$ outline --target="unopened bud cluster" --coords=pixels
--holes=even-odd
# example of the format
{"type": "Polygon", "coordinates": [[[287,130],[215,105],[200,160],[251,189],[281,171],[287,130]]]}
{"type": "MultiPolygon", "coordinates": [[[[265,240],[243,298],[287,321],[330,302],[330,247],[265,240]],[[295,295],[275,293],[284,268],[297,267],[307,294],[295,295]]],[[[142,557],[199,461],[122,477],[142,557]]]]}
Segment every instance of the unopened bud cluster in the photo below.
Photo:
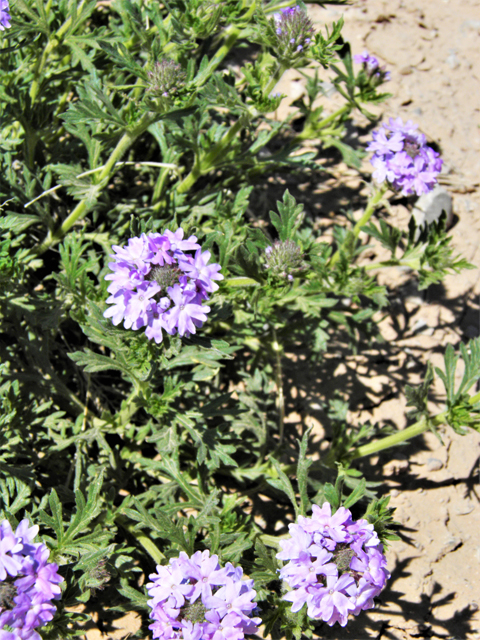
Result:
{"type": "Polygon", "coordinates": [[[284,241],[276,241],[265,249],[265,266],[270,275],[293,281],[295,275],[307,267],[303,260],[303,253],[300,247],[294,242],[290,240],[284,241]]]}
{"type": "Polygon", "coordinates": [[[276,48],[282,57],[288,57],[294,54],[299,54],[307,48],[310,44],[314,34],[314,29],[311,21],[303,10],[298,5],[293,7],[283,9],[279,12],[274,14],[272,19],[277,41],[276,48]]]}
{"type": "Polygon", "coordinates": [[[186,79],[186,73],[180,65],[171,60],[165,59],[154,64],[153,70],[148,73],[150,81],[149,93],[157,97],[161,97],[165,98],[170,97],[177,92],[180,88],[184,86],[186,79]]]}

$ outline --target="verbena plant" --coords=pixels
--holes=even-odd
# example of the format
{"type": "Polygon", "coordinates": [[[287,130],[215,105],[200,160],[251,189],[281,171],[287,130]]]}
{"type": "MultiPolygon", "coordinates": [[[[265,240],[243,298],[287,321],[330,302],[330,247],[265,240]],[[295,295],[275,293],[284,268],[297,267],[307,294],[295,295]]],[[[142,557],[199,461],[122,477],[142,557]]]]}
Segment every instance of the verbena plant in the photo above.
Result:
{"type": "Polygon", "coordinates": [[[239,639],[262,628],[275,637],[309,635],[323,623],[347,625],[348,616],[370,607],[388,577],[381,545],[395,539],[392,510],[377,485],[364,479],[356,460],[448,423],[459,434],[478,426],[480,395],[470,394],[480,375],[480,341],[446,349],[444,370],[428,367],[422,386],[406,389],[412,425],[398,432],[370,424],[353,427],[346,421],[347,396],[331,398],[325,410],[334,429],[320,451],[310,432],[285,423],[287,395],[296,382],[284,372],[286,363],[307,357],[312,371],[345,339],[353,353],[379,339],[378,319],[389,311],[389,291],[377,282],[376,273],[393,266],[409,266],[421,289],[471,265],[453,253],[443,219],[427,228],[402,230],[375,214],[393,195],[426,193],[434,186],[442,161],[412,124],[395,120],[373,133],[369,147],[375,171],[364,213],[356,221],[350,211],[338,211],[345,223],[332,228],[332,242],[320,241],[316,221],[281,183],[314,185],[332,172],[341,175],[341,161],[361,172],[365,150],[351,147],[345,137],[352,113],[359,112],[376,124],[367,107],[389,98],[379,90],[389,75],[366,51],[355,60],[341,36],[342,22],[314,29],[305,6],[286,0],[83,1],[57,0],[0,0],[1,51],[0,194],[1,423],[0,632],[2,640],[75,637],[91,610],[107,609],[111,618],[135,609],[143,621],[138,637],[239,639]],[[306,92],[283,121],[274,116],[284,97],[274,92],[277,83],[289,67],[306,78],[306,92]],[[432,416],[426,403],[435,374],[445,384],[446,410],[432,416]],[[389,259],[365,265],[361,230],[390,252],[389,259]],[[329,103],[326,76],[344,103],[334,111],[329,103]],[[454,376],[460,358],[464,373],[458,387],[454,376]]]}

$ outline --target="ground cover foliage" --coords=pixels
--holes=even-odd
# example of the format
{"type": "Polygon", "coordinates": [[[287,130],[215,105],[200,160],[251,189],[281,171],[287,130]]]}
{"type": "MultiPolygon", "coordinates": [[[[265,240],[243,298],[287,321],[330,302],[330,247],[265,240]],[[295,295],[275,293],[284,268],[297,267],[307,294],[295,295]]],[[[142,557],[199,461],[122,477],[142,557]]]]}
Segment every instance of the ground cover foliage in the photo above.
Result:
{"type": "Polygon", "coordinates": [[[443,219],[425,229],[400,230],[373,215],[393,194],[386,184],[374,186],[360,221],[346,211],[344,224],[333,229],[333,243],[319,241],[316,223],[286,189],[277,200],[281,179],[289,176],[314,182],[325,168],[318,160],[329,156],[331,166],[342,161],[359,170],[364,151],[350,147],[345,138],[351,113],[358,109],[375,123],[368,106],[387,100],[376,69],[354,63],[349,44],[341,40],[342,21],[312,33],[302,4],[288,25],[288,40],[276,17],[296,3],[286,1],[200,0],[87,2],[19,0],[11,4],[12,26],[3,33],[1,52],[0,195],[1,432],[0,467],[1,516],[15,526],[25,518],[40,528],[39,536],[64,580],[55,618],[38,631],[46,639],[74,637],[91,610],[109,607],[113,615],[134,609],[142,614],[141,638],[149,636],[148,576],[182,552],[211,551],[224,563],[236,563],[253,581],[264,630],[276,637],[321,633],[321,621],[309,618],[304,608],[292,614],[279,573],[284,564],[276,556],[288,524],[328,501],[334,512],[343,507],[368,520],[383,544],[395,539],[393,515],[380,489],[363,477],[356,460],[446,423],[461,434],[478,427],[480,396],[471,394],[480,375],[480,342],[446,348],[444,370],[428,368],[422,386],[406,389],[412,425],[397,433],[369,423],[355,428],[345,420],[348,398],[333,398],[326,408],[333,426],[332,437],[320,456],[310,433],[285,429],[286,359],[306,353],[313,367],[343,339],[354,352],[381,338],[377,330],[378,312],[389,313],[389,291],[377,282],[378,269],[409,266],[422,289],[470,265],[451,250],[443,219]],[[164,333],[161,343],[106,317],[112,246],[126,246],[130,238],[180,229],[212,254],[224,278],[209,295],[207,320],[193,334],[164,333]],[[284,71],[293,67],[307,74],[307,95],[295,102],[296,113],[281,122],[274,115],[283,97],[273,92],[284,71]],[[358,239],[362,229],[391,253],[388,260],[366,267],[358,264],[367,245],[358,239]],[[432,417],[426,401],[435,375],[444,383],[446,411],[432,417]],[[324,83],[313,70],[325,68],[345,104],[329,112],[324,83]],[[270,500],[265,522],[251,517],[252,503],[260,494],[270,500]],[[455,373],[461,365],[464,376],[457,387],[455,373]],[[82,602],[88,613],[71,611],[82,602]]]}

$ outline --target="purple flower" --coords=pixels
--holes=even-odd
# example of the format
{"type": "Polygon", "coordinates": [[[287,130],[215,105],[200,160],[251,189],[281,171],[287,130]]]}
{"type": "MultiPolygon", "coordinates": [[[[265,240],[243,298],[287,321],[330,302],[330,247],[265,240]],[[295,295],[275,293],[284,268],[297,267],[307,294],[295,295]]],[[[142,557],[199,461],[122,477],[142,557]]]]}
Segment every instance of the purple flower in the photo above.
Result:
{"type": "Polygon", "coordinates": [[[417,126],[410,121],[405,124],[400,118],[395,119],[390,118],[388,125],[384,124],[372,134],[373,139],[369,144],[366,150],[373,151],[371,162],[375,169],[373,176],[377,183],[387,182],[394,189],[406,195],[413,193],[419,195],[429,192],[435,185],[443,163],[438,153],[426,145],[426,137],[417,131],[417,126]]]}
{"type": "Polygon", "coordinates": [[[53,619],[56,609],[52,601],[59,598],[61,594],[60,584],[64,579],[57,573],[58,567],[55,563],[47,563],[50,552],[43,543],[34,543],[33,541],[38,531],[38,526],[29,526],[29,520],[25,519],[18,525],[14,535],[8,521],[4,520],[0,525],[1,542],[9,541],[3,547],[5,557],[10,556],[16,571],[0,577],[0,629],[0,640],[41,640],[35,629],[44,625],[53,619]],[[9,632],[4,627],[10,627],[9,632]]]}
{"type": "Polygon", "coordinates": [[[177,328],[179,336],[194,334],[196,331],[196,326],[202,326],[203,322],[207,319],[206,313],[210,312],[210,307],[201,305],[198,295],[195,292],[184,289],[177,283],[175,286],[168,289],[168,294],[174,303],[174,305],[169,311],[166,318],[166,322],[170,333],[174,333],[177,328]]]}
{"type": "Polygon", "coordinates": [[[382,546],[374,529],[366,520],[353,521],[349,510],[341,506],[332,516],[330,504],[324,503],[322,507],[313,504],[311,517],[298,517],[298,523],[289,525],[291,537],[280,541],[281,550],[276,557],[289,562],[280,570],[280,576],[291,589],[282,598],[292,604],[292,612],[300,611],[306,604],[308,616],[322,620],[331,626],[337,622],[342,626],[346,625],[349,614],[357,615],[361,610],[373,607],[373,599],[383,588],[389,576],[382,546]]]}
{"type": "Polygon", "coordinates": [[[257,633],[260,619],[251,617],[251,613],[257,605],[252,601],[256,594],[252,586],[253,580],[243,580],[243,570],[228,563],[223,569],[218,562],[218,557],[207,550],[197,552],[190,557],[182,551],[179,557],[170,560],[169,565],[157,567],[157,573],[150,576],[152,582],[146,585],[152,599],[147,602],[152,610],[150,616],[153,621],[149,628],[153,631],[153,638],[164,640],[243,640],[245,633],[257,633]]]}
{"type": "Polygon", "coordinates": [[[6,28],[10,28],[11,24],[10,25],[11,18],[10,13],[9,4],[8,0],[0,0],[0,29],[2,32],[6,28]]]}
{"type": "Polygon", "coordinates": [[[368,71],[373,71],[379,67],[379,63],[377,58],[371,55],[365,50],[360,54],[356,54],[353,59],[355,63],[363,64],[368,71]]]}
{"type": "Polygon", "coordinates": [[[356,595],[356,586],[354,578],[345,573],[338,578],[335,576],[330,575],[326,577],[326,585],[316,589],[313,595],[308,611],[309,616],[316,619],[321,619],[331,626],[338,621],[341,626],[345,626],[348,620],[349,613],[356,609],[356,601],[351,597],[356,595]]]}
{"type": "Polygon", "coordinates": [[[208,251],[202,252],[195,235],[184,239],[184,231],[180,228],[173,232],[167,229],[163,234],[153,233],[131,238],[125,246],[114,246],[113,262],[108,265],[111,271],[105,277],[110,283],[107,289],[110,294],[106,302],[111,305],[104,313],[104,317],[111,318],[114,325],[122,323],[126,329],[139,329],[144,327],[147,338],[159,344],[163,339],[163,332],[189,337],[206,321],[210,307],[202,304],[218,287],[215,281],[222,280],[221,267],[217,263],[208,264],[212,254],[208,251]]]}
{"type": "MultiPolygon", "coordinates": [[[[380,67],[378,59],[374,56],[370,55],[366,50],[360,54],[356,54],[353,58],[356,63],[363,65],[363,71],[367,78],[367,82],[375,87],[384,82],[390,80],[391,75],[389,71],[386,71],[385,67],[380,67]]],[[[363,79],[360,76],[358,80],[361,84],[363,79]]]]}
{"type": "Polygon", "coordinates": [[[215,292],[220,287],[213,281],[223,279],[223,276],[219,273],[221,266],[215,263],[210,265],[207,264],[210,259],[211,255],[210,251],[206,251],[202,253],[200,249],[198,249],[195,254],[193,261],[180,263],[181,267],[188,277],[198,280],[205,292],[215,292]]]}
{"type": "Polygon", "coordinates": [[[145,333],[148,339],[154,339],[157,344],[161,343],[163,339],[163,330],[167,331],[168,326],[165,317],[165,312],[171,303],[170,298],[164,297],[157,304],[154,300],[150,302],[150,306],[147,312],[147,320],[145,333]]]}
{"type": "Polygon", "coordinates": [[[180,552],[179,563],[183,563],[184,569],[193,577],[197,580],[190,597],[192,603],[201,595],[203,599],[212,596],[212,587],[223,585],[227,583],[228,568],[220,569],[218,565],[218,557],[209,555],[209,550],[202,551],[197,551],[190,559],[185,552],[180,552]]]}
{"type": "Polygon", "coordinates": [[[0,526],[0,580],[3,581],[7,579],[7,575],[14,577],[21,571],[23,564],[23,556],[20,555],[23,548],[23,544],[22,540],[14,535],[10,523],[5,519],[0,526]]]}

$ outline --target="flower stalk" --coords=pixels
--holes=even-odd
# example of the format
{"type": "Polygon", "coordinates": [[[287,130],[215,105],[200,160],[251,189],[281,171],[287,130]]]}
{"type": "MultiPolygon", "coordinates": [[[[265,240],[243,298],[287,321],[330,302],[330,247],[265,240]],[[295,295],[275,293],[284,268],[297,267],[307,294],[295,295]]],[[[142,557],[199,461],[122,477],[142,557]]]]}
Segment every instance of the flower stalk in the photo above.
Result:
{"type": "MultiPolygon", "coordinates": [[[[378,189],[375,189],[370,197],[365,210],[362,216],[355,225],[351,233],[351,239],[354,240],[359,236],[362,227],[366,225],[375,211],[381,203],[387,189],[385,186],[378,189]]],[[[330,260],[329,264],[332,268],[337,263],[340,257],[340,248],[336,251],[330,260]]]]}
{"type": "MultiPolygon", "coordinates": [[[[395,446],[427,431],[432,427],[437,427],[446,423],[448,419],[448,412],[446,411],[431,418],[423,417],[418,421],[412,425],[394,434],[385,437],[357,448],[352,459],[356,459],[374,454],[385,449],[395,446]]],[[[469,403],[473,405],[480,401],[480,392],[469,399],[469,403]]]]}
{"type": "MultiPolygon", "coordinates": [[[[134,129],[125,133],[119,141],[99,175],[97,181],[97,185],[109,179],[122,157],[132,145],[147,129],[158,118],[157,114],[146,113],[141,119],[134,129]]],[[[55,244],[61,241],[71,228],[78,222],[83,219],[88,212],[88,199],[83,199],[78,203],[74,209],[57,230],[52,233],[49,233],[42,243],[36,249],[35,254],[41,255],[55,244]]]]}

